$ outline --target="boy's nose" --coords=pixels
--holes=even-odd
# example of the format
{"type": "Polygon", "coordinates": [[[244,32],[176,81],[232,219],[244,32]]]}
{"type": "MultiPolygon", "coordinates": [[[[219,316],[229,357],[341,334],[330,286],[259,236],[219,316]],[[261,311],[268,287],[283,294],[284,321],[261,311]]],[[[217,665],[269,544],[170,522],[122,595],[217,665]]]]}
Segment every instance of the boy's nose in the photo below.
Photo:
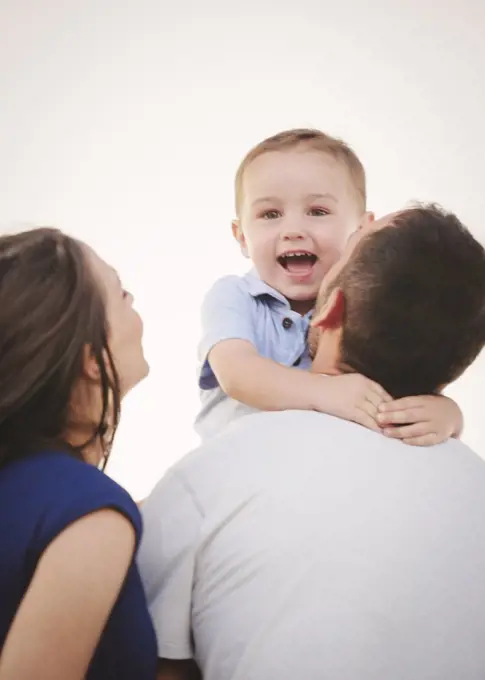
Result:
{"type": "Polygon", "coordinates": [[[292,228],[294,229],[289,229],[285,230],[282,234],[282,239],[286,241],[289,241],[302,240],[306,237],[302,230],[296,229],[298,228],[292,228]]]}

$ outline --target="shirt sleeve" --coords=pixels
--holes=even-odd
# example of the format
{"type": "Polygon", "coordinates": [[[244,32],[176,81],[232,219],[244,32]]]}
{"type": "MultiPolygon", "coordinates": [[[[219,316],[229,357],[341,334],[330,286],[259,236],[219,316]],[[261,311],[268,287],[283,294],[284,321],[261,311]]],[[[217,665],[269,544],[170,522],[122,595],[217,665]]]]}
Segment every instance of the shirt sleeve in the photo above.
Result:
{"type": "Polygon", "coordinates": [[[234,276],[227,276],[218,280],[206,295],[202,305],[201,315],[202,335],[198,350],[200,364],[199,379],[199,387],[204,390],[213,389],[218,383],[208,361],[208,356],[213,347],[222,341],[233,339],[239,339],[247,341],[256,346],[257,340],[252,316],[253,298],[245,288],[240,277],[234,276]]]}
{"type": "Polygon", "coordinates": [[[192,658],[191,617],[195,559],[203,517],[190,490],[176,472],[170,471],[159,483],[143,505],[142,510],[144,525],[144,533],[138,557],[138,563],[157,637],[159,658],[180,660],[192,658]]]}

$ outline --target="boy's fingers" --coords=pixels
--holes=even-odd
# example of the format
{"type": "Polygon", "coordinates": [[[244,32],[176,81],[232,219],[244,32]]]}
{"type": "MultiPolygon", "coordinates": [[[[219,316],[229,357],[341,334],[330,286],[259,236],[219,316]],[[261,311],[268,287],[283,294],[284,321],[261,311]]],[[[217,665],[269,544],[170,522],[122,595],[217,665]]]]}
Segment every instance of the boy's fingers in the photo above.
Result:
{"type": "Polygon", "coordinates": [[[370,381],[371,383],[371,392],[375,393],[380,399],[382,403],[383,402],[387,403],[387,402],[391,403],[392,402],[392,398],[379,384],[372,381],[370,381]]]}
{"type": "MultiPolygon", "coordinates": [[[[365,395],[364,399],[362,401],[362,405],[370,404],[373,410],[372,413],[373,416],[376,417],[379,409],[379,406],[382,402],[382,397],[376,392],[370,389],[365,395]]],[[[369,409],[365,408],[366,412],[369,409]]]]}
{"type": "Polygon", "coordinates": [[[402,411],[410,409],[419,409],[423,408],[423,397],[405,397],[401,399],[393,400],[383,403],[379,409],[383,412],[387,412],[402,411]]]}
{"type": "Polygon", "coordinates": [[[424,447],[433,445],[438,443],[437,436],[435,433],[430,433],[418,437],[404,438],[403,441],[405,443],[414,446],[419,446],[424,447]]]}
{"type": "Polygon", "coordinates": [[[381,430],[376,421],[374,417],[364,410],[358,408],[354,421],[374,431],[381,432],[381,430]]]}
{"type": "MultiPolygon", "coordinates": [[[[406,410],[402,410],[390,412],[380,412],[377,417],[378,422],[382,426],[393,424],[399,425],[408,424],[414,424],[426,422],[421,420],[422,415],[418,409],[408,409],[406,410]]],[[[429,424],[428,429],[429,431],[429,424]]]]}
{"type": "Polygon", "coordinates": [[[430,431],[430,423],[426,422],[421,422],[408,425],[404,425],[400,427],[392,427],[384,429],[384,434],[388,437],[398,439],[408,439],[422,437],[436,437],[435,433],[430,431]]]}
{"type": "Polygon", "coordinates": [[[367,394],[365,398],[361,402],[357,407],[364,411],[376,421],[376,424],[379,430],[381,430],[381,424],[379,420],[379,405],[381,401],[380,397],[375,393],[367,394]]]}

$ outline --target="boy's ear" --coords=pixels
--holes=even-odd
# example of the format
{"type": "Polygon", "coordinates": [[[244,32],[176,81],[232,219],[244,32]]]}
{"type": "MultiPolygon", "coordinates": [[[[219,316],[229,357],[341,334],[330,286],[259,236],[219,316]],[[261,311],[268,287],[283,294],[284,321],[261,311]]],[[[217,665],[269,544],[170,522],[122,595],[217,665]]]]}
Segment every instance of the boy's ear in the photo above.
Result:
{"type": "Polygon", "coordinates": [[[239,218],[232,221],[232,233],[234,238],[236,239],[240,246],[242,254],[247,258],[249,258],[246,241],[243,231],[241,227],[239,218]]]}
{"type": "Polygon", "coordinates": [[[338,287],[333,289],[327,299],[317,312],[313,314],[311,325],[325,330],[334,330],[340,328],[343,324],[345,308],[345,299],[343,291],[338,287]]]}

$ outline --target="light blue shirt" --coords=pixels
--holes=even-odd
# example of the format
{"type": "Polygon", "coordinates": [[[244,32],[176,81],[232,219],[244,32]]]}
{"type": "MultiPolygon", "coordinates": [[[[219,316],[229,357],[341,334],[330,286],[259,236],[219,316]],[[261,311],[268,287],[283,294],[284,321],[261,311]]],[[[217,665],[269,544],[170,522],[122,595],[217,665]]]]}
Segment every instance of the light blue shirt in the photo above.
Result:
{"type": "Polygon", "coordinates": [[[230,398],[222,391],[208,361],[209,352],[220,342],[231,339],[238,339],[250,342],[257,350],[260,355],[288,367],[294,366],[303,369],[308,369],[311,363],[307,345],[307,335],[311,313],[302,316],[291,309],[287,299],[260,279],[253,270],[244,276],[228,275],[218,280],[208,292],[202,304],[202,337],[198,348],[199,370],[198,378],[202,407],[196,420],[195,428],[200,437],[204,440],[220,432],[228,423],[241,416],[256,412],[256,410],[230,398]]]}

